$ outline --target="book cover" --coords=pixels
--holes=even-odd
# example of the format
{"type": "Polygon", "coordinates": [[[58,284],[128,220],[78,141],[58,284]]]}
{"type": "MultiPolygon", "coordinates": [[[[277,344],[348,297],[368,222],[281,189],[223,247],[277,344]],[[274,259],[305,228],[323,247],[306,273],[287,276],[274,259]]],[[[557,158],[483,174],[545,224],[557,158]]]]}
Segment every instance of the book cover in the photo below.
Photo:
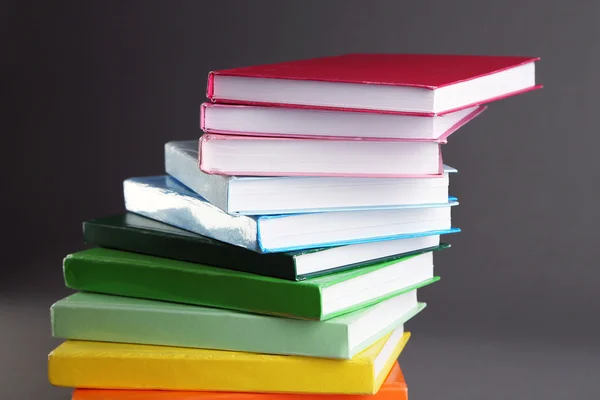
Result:
{"type": "MultiPolygon", "coordinates": [[[[278,89],[275,85],[278,81],[287,84],[292,81],[297,91],[308,84],[314,87],[314,83],[329,83],[327,91],[318,93],[327,95],[333,100],[338,86],[333,84],[349,84],[365,87],[357,89],[356,96],[365,96],[364,91],[374,85],[381,96],[385,91],[381,87],[420,89],[429,92],[475,80],[534,63],[540,57],[469,55],[432,54],[346,54],[341,55],[250,66],[211,71],[208,76],[206,97],[213,102],[220,103],[300,107],[340,110],[374,111],[429,116],[442,115],[473,106],[487,103],[518,94],[541,88],[533,82],[513,89],[499,87],[487,96],[476,95],[466,102],[436,111],[423,107],[419,109],[413,106],[390,110],[382,106],[370,108],[359,108],[342,105],[348,102],[348,96],[343,97],[344,103],[329,105],[322,104],[314,105],[310,94],[305,94],[303,100],[286,100],[285,96],[290,94],[275,90],[277,96],[259,99],[256,92],[243,96],[236,95],[231,85],[224,81],[217,83],[218,77],[235,77],[242,82],[247,83],[259,78],[264,91],[269,88],[278,89]]],[[[425,92],[423,96],[434,98],[425,92]]]]}
{"type": "MultiPolygon", "coordinates": [[[[253,393],[182,391],[138,390],[114,390],[92,389],[75,389],[71,400],[315,400],[315,395],[278,393],[253,393]]],[[[395,363],[378,392],[373,395],[327,395],[321,400],[408,400],[408,388],[399,363],[395,363]]]]}
{"type": "Polygon", "coordinates": [[[459,232],[461,229],[451,227],[449,215],[451,207],[458,205],[458,201],[451,201],[443,205],[413,205],[402,208],[353,211],[257,216],[231,215],[216,207],[175,179],[168,176],[131,178],[124,181],[124,197],[126,210],[188,231],[261,253],[275,253],[398,239],[402,239],[459,232]],[[342,226],[346,227],[337,232],[331,232],[331,226],[342,226]],[[363,229],[377,226],[376,232],[372,229],[363,229]],[[265,231],[269,225],[272,233],[265,231]],[[277,233],[277,228],[287,234],[277,233]],[[299,231],[294,235],[294,229],[299,231]]]}
{"type": "Polygon", "coordinates": [[[417,302],[416,291],[412,291],[359,310],[325,321],[309,321],[240,312],[223,309],[93,293],[76,293],[54,303],[51,308],[51,321],[53,337],[65,339],[211,349],[228,350],[265,354],[297,355],[320,358],[350,359],[363,350],[402,325],[425,308],[426,304],[417,302]]]}
{"type": "Polygon", "coordinates": [[[336,360],[294,356],[267,355],[227,351],[86,341],[65,341],[48,355],[48,374],[50,383],[56,386],[80,388],[180,390],[218,391],[235,392],[341,394],[376,394],[409,338],[411,334],[394,331],[350,360],[336,360]]]}
{"type": "Polygon", "coordinates": [[[229,214],[252,215],[270,215],[319,212],[363,210],[382,208],[401,208],[413,205],[441,204],[458,199],[448,195],[449,175],[459,172],[454,168],[444,164],[444,176],[432,178],[365,178],[319,177],[248,177],[205,174],[199,167],[199,140],[168,141],[165,145],[165,172],[221,210],[229,214]]]}
{"type": "Polygon", "coordinates": [[[397,260],[379,263],[358,269],[340,272],[296,282],[268,277],[226,269],[103,248],[94,248],[68,255],[63,261],[63,270],[66,287],[76,290],[207,306],[248,312],[306,319],[325,320],[362,308],[436,282],[440,277],[432,276],[433,261],[431,252],[401,258],[397,260]],[[359,283],[365,281],[371,285],[367,291],[359,283]],[[343,291],[346,285],[352,286],[343,291]]]}

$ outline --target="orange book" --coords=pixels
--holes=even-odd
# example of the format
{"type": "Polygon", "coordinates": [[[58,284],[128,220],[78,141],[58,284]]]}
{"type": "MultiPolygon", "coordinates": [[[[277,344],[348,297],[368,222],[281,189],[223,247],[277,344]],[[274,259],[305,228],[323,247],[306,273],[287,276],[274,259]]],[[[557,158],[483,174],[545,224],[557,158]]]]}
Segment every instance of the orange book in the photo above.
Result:
{"type": "Polygon", "coordinates": [[[71,400],[261,400],[313,400],[318,397],[324,400],[408,400],[407,386],[401,368],[396,362],[377,394],[373,395],[325,395],[303,394],[282,394],[240,393],[188,391],[138,390],[116,390],[94,389],[75,389],[71,400]]]}

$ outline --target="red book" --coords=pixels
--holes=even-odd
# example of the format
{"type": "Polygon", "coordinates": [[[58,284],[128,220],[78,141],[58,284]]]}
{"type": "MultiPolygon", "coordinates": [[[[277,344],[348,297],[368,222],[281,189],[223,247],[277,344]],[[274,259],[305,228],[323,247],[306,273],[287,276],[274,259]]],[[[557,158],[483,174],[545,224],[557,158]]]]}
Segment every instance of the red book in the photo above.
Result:
{"type": "Polygon", "coordinates": [[[209,72],[206,96],[213,102],[220,103],[280,106],[337,110],[370,111],[428,116],[441,115],[543,87],[535,83],[535,61],[540,59],[535,57],[456,55],[401,54],[350,54],[344,55],[236,68],[209,72]]]}
{"type": "Polygon", "coordinates": [[[71,400],[213,400],[217,399],[222,400],[312,400],[316,399],[331,400],[408,400],[407,386],[400,366],[396,363],[376,395],[323,395],[301,394],[279,394],[211,392],[169,391],[147,390],[114,390],[92,389],[75,389],[71,400]]]}

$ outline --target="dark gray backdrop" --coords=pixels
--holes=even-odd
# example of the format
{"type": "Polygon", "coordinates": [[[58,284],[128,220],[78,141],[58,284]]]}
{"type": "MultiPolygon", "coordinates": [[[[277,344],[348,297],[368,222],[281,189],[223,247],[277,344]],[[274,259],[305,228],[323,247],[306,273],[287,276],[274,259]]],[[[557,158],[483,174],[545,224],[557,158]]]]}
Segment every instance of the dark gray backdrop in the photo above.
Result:
{"type": "Polygon", "coordinates": [[[546,88],[492,104],[485,113],[453,135],[443,150],[446,163],[460,170],[451,180],[451,193],[461,201],[452,218],[464,232],[446,238],[454,247],[436,255],[436,270],[443,280],[421,291],[420,297],[429,307],[406,326],[414,335],[400,359],[412,399],[596,398],[599,391],[593,379],[600,369],[597,316],[600,309],[596,286],[599,277],[595,230],[600,221],[597,203],[599,133],[597,127],[600,56],[598,47],[600,2],[588,1],[277,1],[105,1],[5,2],[2,7],[4,85],[3,184],[4,264],[0,271],[0,390],[10,398],[68,398],[70,391],[51,388],[46,381],[46,355],[59,342],[50,338],[48,306],[70,292],[62,286],[61,261],[65,254],[85,248],[80,237],[82,220],[122,211],[122,180],[128,177],[163,173],[163,144],[169,140],[199,137],[199,105],[204,99],[208,70],[353,52],[454,53],[541,56],[536,75],[546,88]]]}

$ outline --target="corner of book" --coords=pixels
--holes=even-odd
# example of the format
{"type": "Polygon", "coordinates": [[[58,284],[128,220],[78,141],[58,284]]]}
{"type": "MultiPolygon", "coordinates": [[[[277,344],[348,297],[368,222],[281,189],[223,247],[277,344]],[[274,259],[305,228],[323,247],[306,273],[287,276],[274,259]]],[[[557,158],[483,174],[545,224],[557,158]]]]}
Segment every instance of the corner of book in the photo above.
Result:
{"type": "Polygon", "coordinates": [[[451,247],[451,244],[443,242],[439,244],[437,248],[434,249],[434,251],[447,249],[451,247]]]}
{"type": "Polygon", "coordinates": [[[174,149],[176,141],[166,141],[164,145],[164,151],[167,152],[174,149]]]}
{"type": "Polygon", "coordinates": [[[376,395],[379,391],[380,388],[376,386],[373,386],[371,390],[367,393],[365,394],[370,395],[376,395]]]}
{"type": "MultiPolygon", "coordinates": [[[[74,268],[77,269],[77,266],[82,259],[85,259],[79,254],[83,252],[68,254],[63,261],[62,270],[64,283],[67,288],[75,290],[79,290],[73,270],[74,268]]],[[[87,249],[83,251],[88,251],[87,249]]]]}
{"type": "Polygon", "coordinates": [[[50,353],[48,361],[48,370],[47,374],[49,383],[53,386],[58,387],[70,387],[70,383],[66,380],[64,375],[61,371],[62,367],[60,365],[56,365],[57,362],[60,363],[60,360],[58,360],[50,353]]]}
{"type": "Polygon", "coordinates": [[[70,253],[63,257],[63,266],[67,263],[73,258],[75,253],[70,253]]]}
{"type": "Polygon", "coordinates": [[[93,247],[91,248],[85,249],[75,252],[71,253],[67,255],[63,258],[63,265],[71,263],[78,260],[82,258],[86,258],[93,254],[97,252],[99,248],[93,247]]]}
{"type": "Polygon", "coordinates": [[[50,306],[50,328],[52,337],[57,337],[56,334],[57,331],[56,326],[56,311],[58,306],[56,305],[61,301],[59,300],[60,301],[56,302],[50,306]]]}
{"type": "Polygon", "coordinates": [[[50,307],[50,309],[49,307],[51,319],[53,322],[55,314],[56,310],[62,306],[65,301],[66,298],[64,298],[54,302],[50,307]]]}
{"type": "Polygon", "coordinates": [[[48,357],[48,370],[47,375],[49,383],[53,386],[57,387],[61,386],[57,379],[55,374],[54,371],[52,357],[52,353],[50,353],[48,357]]]}
{"type": "Polygon", "coordinates": [[[211,71],[208,73],[207,80],[207,85],[206,96],[209,100],[214,101],[213,97],[214,95],[214,79],[215,71],[211,71]]]}
{"type": "Polygon", "coordinates": [[[71,400],[82,400],[86,399],[85,393],[86,395],[86,390],[84,389],[74,388],[72,392],[72,395],[71,400]]]}
{"type": "Polygon", "coordinates": [[[62,267],[64,276],[68,270],[73,263],[73,262],[77,262],[77,260],[79,257],[79,253],[70,253],[63,258],[62,267]]]}
{"type": "Polygon", "coordinates": [[[60,357],[57,353],[60,351],[61,344],[53,350],[51,350],[47,357],[48,379],[51,384],[55,386],[60,386],[59,380],[57,376],[55,363],[57,362],[57,358],[60,357]]]}
{"type": "Polygon", "coordinates": [[[204,102],[200,105],[199,125],[200,129],[204,132],[207,132],[206,125],[205,120],[206,122],[206,110],[209,106],[212,103],[208,103],[204,102]]]}

